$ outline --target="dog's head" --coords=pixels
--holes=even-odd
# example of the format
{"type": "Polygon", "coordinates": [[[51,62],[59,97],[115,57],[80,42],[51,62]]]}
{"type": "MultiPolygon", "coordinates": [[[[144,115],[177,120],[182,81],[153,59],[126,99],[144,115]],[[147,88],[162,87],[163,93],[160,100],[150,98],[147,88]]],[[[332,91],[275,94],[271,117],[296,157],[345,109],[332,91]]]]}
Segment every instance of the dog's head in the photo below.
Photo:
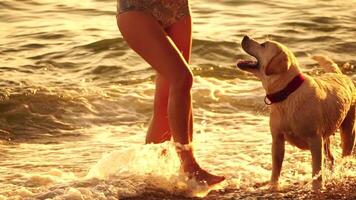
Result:
{"type": "Polygon", "coordinates": [[[291,70],[291,73],[299,72],[298,66],[298,62],[293,54],[288,48],[281,44],[277,42],[273,41],[267,41],[261,44],[245,35],[242,41],[242,47],[245,52],[254,57],[257,61],[246,60],[242,60],[237,63],[238,68],[245,71],[252,73],[259,78],[262,82],[264,86],[266,86],[280,79],[281,76],[287,75],[291,70]]]}

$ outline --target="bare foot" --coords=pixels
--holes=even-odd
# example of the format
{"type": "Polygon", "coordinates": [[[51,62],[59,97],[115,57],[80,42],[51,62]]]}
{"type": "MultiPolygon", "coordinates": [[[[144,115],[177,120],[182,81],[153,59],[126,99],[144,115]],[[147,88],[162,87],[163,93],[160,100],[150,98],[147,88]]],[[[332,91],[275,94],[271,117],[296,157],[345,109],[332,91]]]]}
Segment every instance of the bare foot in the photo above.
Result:
{"type": "Polygon", "coordinates": [[[225,180],[225,178],[224,176],[220,176],[214,175],[199,167],[198,168],[191,172],[186,172],[186,173],[188,176],[188,178],[193,179],[199,183],[204,184],[208,184],[206,185],[211,186],[219,183],[225,180]]]}
{"type": "Polygon", "coordinates": [[[266,190],[270,192],[277,192],[279,190],[279,186],[278,182],[266,181],[258,183],[256,183],[253,187],[255,188],[259,188],[263,190],[266,190]]]}
{"type": "Polygon", "coordinates": [[[193,179],[199,183],[204,184],[208,184],[206,185],[211,186],[219,183],[225,180],[225,176],[220,176],[214,175],[201,168],[194,158],[193,153],[192,147],[190,145],[186,145],[176,144],[176,147],[177,151],[182,163],[182,168],[185,174],[187,174],[187,175],[189,179],[193,179]]]}
{"type": "Polygon", "coordinates": [[[265,181],[263,182],[256,183],[252,186],[255,188],[257,188],[266,187],[268,184],[269,186],[270,181],[265,181]]]}

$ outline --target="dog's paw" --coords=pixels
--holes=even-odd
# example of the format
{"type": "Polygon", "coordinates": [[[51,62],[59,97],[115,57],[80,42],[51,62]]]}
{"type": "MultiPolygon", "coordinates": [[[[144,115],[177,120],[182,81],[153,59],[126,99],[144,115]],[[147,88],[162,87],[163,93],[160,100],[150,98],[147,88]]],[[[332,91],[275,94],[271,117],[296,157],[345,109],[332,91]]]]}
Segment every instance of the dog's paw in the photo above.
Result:
{"type": "Polygon", "coordinates": [[[319,192],[322,188],[322,182],[318,180],[314,180],[312,183],[312,190],[315,192],[319,192]]]}
{"type": "Polygon", "coordinates": [[[268,185],[268,190],[272,192],[280,191],[279,190],[279,184],[275,182],[270,182],[268,185]]]}

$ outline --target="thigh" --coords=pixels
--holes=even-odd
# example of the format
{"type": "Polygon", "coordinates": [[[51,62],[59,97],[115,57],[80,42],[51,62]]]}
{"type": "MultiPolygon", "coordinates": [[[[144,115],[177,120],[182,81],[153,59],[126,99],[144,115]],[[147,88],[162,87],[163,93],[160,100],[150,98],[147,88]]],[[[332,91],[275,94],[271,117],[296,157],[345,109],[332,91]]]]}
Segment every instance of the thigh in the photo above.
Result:
{"type": "Polygon", "coordinates": [[[187,63],[188,62],[189,63],[191,55],[192,43],[192,20],[190,15],[187,15],[166,29],[166,31],[169,36],[172,40],[176,46],[183,55],[187,63]]]}
{"type": "Polygon", "coordinates": [[[137,11],[129,11],[121,14],[117,17],[118,26],[124,38],[130,47],[135,51],[155,69],[162,76],[169,81],[181,78],[178,76],[189,71],[188,66],[186,62],[173,42],[169,39],[167,34],[158,22],[151,16],[143,12],[137,11]]]}
{"type": "MultiPolygon", "coordinates": [[[[191,16],[186,16],[181,19],[169,27],[165,29],[165,31],[179,51],[183,56],[188,64],[190,60],[190,59],[192,43],[192,25],[191,16]]],[[[156,78],[156,92],[155,99],[161,101],[168,101],[169,87],[169,81],[164,78],[161,74],[157,73],[156,78]]]]}

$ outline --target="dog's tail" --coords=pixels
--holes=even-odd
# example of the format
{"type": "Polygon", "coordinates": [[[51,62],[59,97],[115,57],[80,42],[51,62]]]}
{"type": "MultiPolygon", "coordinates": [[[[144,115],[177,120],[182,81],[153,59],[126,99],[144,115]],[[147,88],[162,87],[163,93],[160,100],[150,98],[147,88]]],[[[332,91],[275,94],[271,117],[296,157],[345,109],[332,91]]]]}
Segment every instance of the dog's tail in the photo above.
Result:
{"type": "Polygon", "coordinates": [[[326,72],[342,74],[342,73],[340,69],[336,63],[333,60],[326,56],[316,55],[315,55],[311,57],[313,60],[317,61],[320,66],[323,67],[326,72]]]}

